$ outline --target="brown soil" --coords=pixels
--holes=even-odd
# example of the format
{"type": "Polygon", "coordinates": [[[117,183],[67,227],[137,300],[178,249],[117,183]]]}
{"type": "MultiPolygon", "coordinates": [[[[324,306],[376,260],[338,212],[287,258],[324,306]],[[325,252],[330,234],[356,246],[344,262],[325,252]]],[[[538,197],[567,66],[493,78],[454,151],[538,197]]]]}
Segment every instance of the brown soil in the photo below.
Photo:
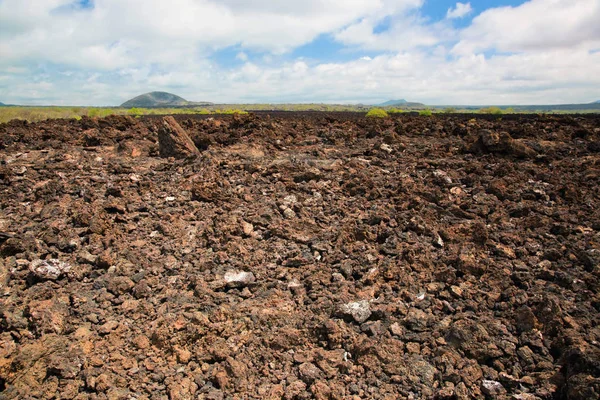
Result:
{"type": "Polygon", "coordinates": [[[176,117],[201,154],[179,160],[160,157],[158,141],[161,119],[116,118],[0,124],[0,398],[43,399],[453,399],[599,399],[600,388],[600,118],[596,116],[525,116],[497,118],[403,115],[386,120],[368,120],[357,114],[278,114],[226,117],[176,117]]]}

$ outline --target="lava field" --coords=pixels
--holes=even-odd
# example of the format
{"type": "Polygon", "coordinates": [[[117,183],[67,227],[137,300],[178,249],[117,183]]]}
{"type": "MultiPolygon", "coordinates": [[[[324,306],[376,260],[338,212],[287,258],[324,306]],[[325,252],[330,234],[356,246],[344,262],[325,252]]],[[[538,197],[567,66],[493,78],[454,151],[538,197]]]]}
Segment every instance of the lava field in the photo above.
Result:
{"type": "Polygon", "coordinates": [[[398,115],[385,119],[368,119],[356,113],[273,113],[228,116],[116,117],[31,123],[16,121],[0,125],[0,399],[170,399],[510,399],[514,400],[599,399],[600,391],[600,116],[588,115],[398,115]]]}

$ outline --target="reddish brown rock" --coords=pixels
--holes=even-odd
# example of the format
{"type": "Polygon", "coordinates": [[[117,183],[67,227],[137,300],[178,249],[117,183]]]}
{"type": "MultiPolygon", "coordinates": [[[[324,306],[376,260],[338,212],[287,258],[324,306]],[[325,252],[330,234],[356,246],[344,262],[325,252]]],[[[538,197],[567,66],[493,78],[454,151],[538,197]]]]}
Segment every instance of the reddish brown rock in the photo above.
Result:
{"type": "Polygon", "coordinates": [[[185,130],[180,126],[172,116],[164,117],[159,128],[158,136],[159,142],[159,150],[160,156],[164,158],[173,157],[179,159],[197,156],[200,152],[185,130]]]}
{"type": "Polygon", "coordinates": [[[158,158],[158,129],[166,130],[162,117],[50,120],[32,124],[17,121],[0,125],[0,396],[9,399],[311,399],[555,399],[594,399],[600,392],[600,232],[600,157],[588,145],[600,135],[600,119],[596,116],[503,116],[502,120],[483,116],[441,115],[429,119],[400,113],[382,122],[367,120],[359,113],[268,113],[245,117],[222,116],[218,121],[199,115],[181,117],[180,123],[203,153],[192,163],[158,158]],[[466,154],[461,150],[469,135],[485,130],[481,152],[466,154]],[[518,158],[515,144],[521,142],[542,156],[518,158]],[[102,141],[94,143],[89,129],[97,129],[102,141]],[[142,151],[137,157],[130,157],[135,146],[142,151]]]}
{"type": "Polygon", "coordinates": [[[505,132],[498,132],[485,129],[479,132],[479,135],[475,142],[470,147],[469,151],[476,153],[494,153],[512,155],[518,158],[534,158],[538,153],[522,141],[517,139],[513,139],[509,133],[505,132]]]}

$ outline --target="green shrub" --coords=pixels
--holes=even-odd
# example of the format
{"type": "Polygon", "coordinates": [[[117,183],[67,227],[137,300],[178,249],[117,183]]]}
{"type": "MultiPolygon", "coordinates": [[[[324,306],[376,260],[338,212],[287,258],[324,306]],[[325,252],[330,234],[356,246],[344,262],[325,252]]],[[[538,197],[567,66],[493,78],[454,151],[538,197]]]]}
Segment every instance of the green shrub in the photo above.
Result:
{"type": "Polygon", "coordinates": [[[137,116],[143,115],[143,110],[139,108],[134,108],[136,107],[129,109],[127,112],[128,115],[137,116]]]}
{"type": "Polygon", "coordinates": [[[408,111],[401,109],[395,108],[391,108],[387,110],[388,115],[389,114],[396,114],[405,113],[408,111]]]}
{"type": "Polygon", "coordinates": [[[492,106],[492,107],[483,108],[479,110],[480,113],[485,114],[500,115],[502,114],[502,110],[498,107],[496,107],[492,106]]]}
{"type": "Polygon", "coordinates": [[[226,109],[224,110],[216,110],[216,113],[219,114],[231,114],[229,115],[236,114],[248,114],[248,112],[243,110],[237,109],[226,109]]]}
{"type": "MultiPolygon", "coordinates": [[[[114,115],[116,114],[115,110],[106,108],[89,108],[87,111],[87,116],[92,117],[104,118],[110,115],[114,115]]],[[[119,112],[118,114],[123,114],[123,112],[119,112]]]]}
{"type": "Polygon", "coordinates": [[[389,116],[387,112],[385,110],[377,108],[374,108],[370,110],[366,115],[367,118],[385,118],[389,116]]]}
{"type": "Polygon", "coordinates": [[[419,111],[419,115],[424,116],[432,116],[432,110],[428,109],[424,110],[419,111]]]}

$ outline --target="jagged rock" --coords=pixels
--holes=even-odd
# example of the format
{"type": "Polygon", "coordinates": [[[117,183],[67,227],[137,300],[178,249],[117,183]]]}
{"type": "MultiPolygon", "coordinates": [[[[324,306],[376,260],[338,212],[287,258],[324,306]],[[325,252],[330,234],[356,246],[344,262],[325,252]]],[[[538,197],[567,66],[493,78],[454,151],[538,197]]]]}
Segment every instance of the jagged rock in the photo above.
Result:
{"type": "Polygon", "coordinates": [[[225,283],[229,287],[244,287],[256,281],[254,274],[252,272],[238,271],[233,271],[228,271],[224,276],[225,283]]]}
{"type": "Polygon", "coordinates": [[[338,313],[344,318],[352,319],[358,323],[362,323],[366,321],[370,317],[372,313],[370,309],[370,303],[366,300],[361,300],[363,301],[353,302],[341,305],[338,310],[338,313]]]}
{"type": "Polygon", "coordinates": [[[36,260],[31,262],[29,266],[29,271],[37,278],[41,280],[57,280],[65,274],[70,271],[71,267],[70,265],[66,263],[56,259],[50,259],[46,260],[36,260]]]}
{"type": "Polygon", "coordinates": [[[169,116],[163,118],[158,134],[159,142],[159,155],[164,158],[173,157],[179,159],[196,156],[200,154],[198,149],[187,133],[176,121],[173,117],[169,116]]]}
{"type": "Polygon", "coordinates": [[[514,140],[508,132],[498,132],[484,129],[480,131],[476,141],[469,147],[469,151],[475,153],[493,153],[513,155],[519,158],[534,158],[538,153],[520,140],[514,140]]]}
{"type": "Polygon", "coordinates": [[[444,116],[429,118],[398,114],[386,122],[367,121],[358,114],[272,113],[249,118],[190,116],[180,123],[202,153],[193,163],[160,161],[156,136],[163,117],[51,120],[26,125],[20,122],[0,123],[0,398],[105,398],[225,399],[237,397],[275,399],[341,398],[490,399],[540,400],[553,398],[594,399],[600,394],[599,260],[600,215],[593,206],[600,194],[598,153],[590,153],[585,145],[600,134],[600,117],[521,116],[503,118],[444,116]],[[514,147],[501,150],[503,131],[545,156],[532,162],[515,161],[514,147]],[[484,129],[498,133],[479,154],[462,154],[464,136],[484,129]],[[68,273],[30,270],[30,263],[54,258],[72,266],[68,273]],[[386,132],[395,132],[387,143],[393,151],[378,146],[386,132]],[[94,142],[89,128],[97,128],[101,145],[83,147],[94,142]],[[215,142],[204,151],[201,134],[215,142]],[[135,146],[143,152],[136,158],[129,156],[135,146]]]}
{"type": "Polygon", "coordinates": [[[440,235],[437,233],[436,233],[433,235],[433,239],[432,244],[437,248],[443,248],[444,246],[444,242],[440,235]]]}
{"type": "Polygon", "coordinates": [[[299,365],[299,375],[302,380],[307,383],[310,383],[318,379],[322,376],[322,372],[320,371],[318,367],[311,363],[307,362],[299,365]]]}
{"type": "Polygon", "coordinates": [[[502,384],[496,381],[490,380],[483,380],[481,385],[481,389],[484,394],[492,398],[497,398],[502,395],[506,393],[506,391],[502,385],[502,384]]]}

